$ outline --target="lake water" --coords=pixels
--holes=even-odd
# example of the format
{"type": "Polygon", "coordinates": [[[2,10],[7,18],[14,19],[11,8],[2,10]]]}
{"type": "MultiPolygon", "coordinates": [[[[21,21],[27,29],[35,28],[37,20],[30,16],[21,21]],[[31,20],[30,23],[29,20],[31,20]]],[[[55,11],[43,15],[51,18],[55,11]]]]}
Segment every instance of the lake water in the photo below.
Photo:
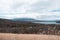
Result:
{"type": "Polygon", "coordinates": [[[33,22],[36,23],[47,24],[60,24],[60,23],[52,22],[33,22]]]}

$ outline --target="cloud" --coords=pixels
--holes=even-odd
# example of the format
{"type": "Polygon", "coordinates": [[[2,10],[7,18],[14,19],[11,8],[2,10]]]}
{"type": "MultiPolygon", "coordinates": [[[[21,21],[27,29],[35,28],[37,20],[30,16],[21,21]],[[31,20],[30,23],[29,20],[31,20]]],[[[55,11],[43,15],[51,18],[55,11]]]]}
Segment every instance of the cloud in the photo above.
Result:
{"type": "Polygon", "coordinates": [[[46,0],[0,0],[0,13],[8,13],[6,14],[11,13],[24,13],[28,10],[32,10],[32,9],[31,5],[37,3],[35,2],[42,1],[40,2],[44,1],[48,1],[46,0]]]}
{"type": "Polygon", "coordinates": [[[5,14],[3,13],[8,14],[12,14],[21,13],[25,13],[27,11],[25,10],[30,10],[31,9],[30,6],[32,4],[38,1],[36,0],[0,0],[0,13],[1,13],[5,14]]]}
{"type": "Polygon", "coordinates": [[[53,21],[53,18],[56,19],[58,18],[59,19],[58,17],[60,17],[60,16],[57,15],[59,15],[60,11],[59,13],[60,9],[60,0],[0,0],[0,18],[8,18],[6,19],[19,18],[24,17],[31,18],[29,17],[34,18],[40,20],[48,20],[48,18],[51,18],[49,20],[52,19],[53,21]],[[56,17],[55,18],[55,16],[56,16],[56,17]]]}
{"type": "Polygon", "coordinates": [[[34,13],[30,14],[31,13],[26,14],[21,14],[9,15],[3,15],[3,18],[1,14],[0,18],[12,19],[15,18],[36,18],[36,16],[40,15],[36,13],[34,13]]]}
{"type": "Polygon", "coordinates": [[[36,3],[31,5],[32,6],[32,10],[30,11],[35,12],[39,12],[37,13],[44,12],[45,11],[46,13],[48,6],[49,8],[50,4],[49,1],[40,1],[36,3]]]}
{"type": "Polygon", "coordinates": [[[55,9],[57,10],[53,10],[50,12],[60,12],[60,9],[55,9]]]}

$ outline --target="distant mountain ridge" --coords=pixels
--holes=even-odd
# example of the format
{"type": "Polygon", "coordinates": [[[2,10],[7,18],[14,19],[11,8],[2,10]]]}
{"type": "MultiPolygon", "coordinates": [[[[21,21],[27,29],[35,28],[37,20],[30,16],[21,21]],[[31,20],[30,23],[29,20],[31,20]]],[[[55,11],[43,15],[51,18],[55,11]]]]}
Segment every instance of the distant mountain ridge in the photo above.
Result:
{"type": "Polygon", "coordinates": [[[39,20],[31,18],[15,18],[11,20],[16,21],[27,21],[38,22],[55,22],[60,20],[39,20]]]}
{"type": "Polygon", "coordinates": [[[23,22],[30,22],[35,23],[46,24],[58,24],[59,25],[60,24],[60,20],[39,20],[31,18],[15,18],[11,20],[14,20],[12,21],[23,22]]]}
{"type": "Polygon", "coordinates": [[[32,21],[36,19],[30,18],[15,18],[11,20],[18,21],[32,21]]]}

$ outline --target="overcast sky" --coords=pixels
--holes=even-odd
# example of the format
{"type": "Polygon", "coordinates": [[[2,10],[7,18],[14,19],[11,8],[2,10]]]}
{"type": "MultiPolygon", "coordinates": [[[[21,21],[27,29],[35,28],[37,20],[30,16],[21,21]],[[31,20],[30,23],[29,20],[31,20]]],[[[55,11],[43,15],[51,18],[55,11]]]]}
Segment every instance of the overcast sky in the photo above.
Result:
{"type": "Polygon", "coordinates": [[[0,18],[12,19],[13,18],[32,18],[40,20],[60,20],[60,0],[0,0],[0,18]]]}

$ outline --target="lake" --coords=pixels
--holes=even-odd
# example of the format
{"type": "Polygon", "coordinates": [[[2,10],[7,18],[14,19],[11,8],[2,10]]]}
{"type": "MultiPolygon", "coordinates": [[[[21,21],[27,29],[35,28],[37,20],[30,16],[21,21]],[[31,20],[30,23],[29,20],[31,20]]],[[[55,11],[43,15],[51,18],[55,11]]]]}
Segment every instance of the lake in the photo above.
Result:
{"type": "Polygon", "coordinates": [[[60,24],[60,23],[52,22],[33,22],[36,23],[47,24],[60,24]]]}

